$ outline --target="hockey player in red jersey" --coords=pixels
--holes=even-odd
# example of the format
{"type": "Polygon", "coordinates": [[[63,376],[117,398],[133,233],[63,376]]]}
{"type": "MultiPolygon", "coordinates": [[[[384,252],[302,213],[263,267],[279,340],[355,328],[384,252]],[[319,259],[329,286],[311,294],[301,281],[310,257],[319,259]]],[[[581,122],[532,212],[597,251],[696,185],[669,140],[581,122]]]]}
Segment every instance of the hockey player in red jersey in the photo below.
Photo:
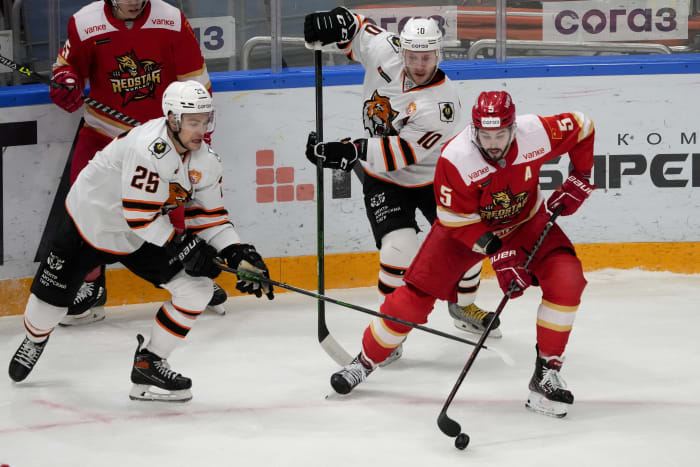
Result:
{"type": "MultiPolygon", "coordinates": [[[[404,284],[403,277],[419,247],[416,210],[420,210],[430,225],[436,218],[436,206],[432,189],[436,163],[443,145],[459,131],[462,112],[458,94],[451,81],[439,67],[441,53],[442,33],[434,19],[414,18],[407,21],[398,37],[342,7],[330,11],[308,14],[305,20],[305,38],[307,42],[335,43],[352,59],[359,61],[365,68],[363,88],[363,121],[367,136],[351,141],[317,143],[315,132],[308,139],[306,155],[312,163],[350,171],[358,163],[364,174],[363,189],[366,212],[380,256],[378,290],[382,299],[404,284]]],[[[460,329],[480,333],[493,314],[482,310],[474,303],[481,275],[481,263],[464,273],[459,285],[458,302],[449,304],[450,313],[460,329]]],[[[400,357],[400,345],[388,361],[400,357]]],[[[492,337],[500,337],[500,331],[496,323],[492,337]]]]}
{"type": "MultiPolygon", "coordinates": [[[[218,256],[231,267],[269,278],[265,263],[252,245],[241,244],[223,203],[221,158],[202,141],[205,132],[213,130],[213,104],[208,90],[198,81],[172,82],[165,91],[162,101],[163,117],[151,120],[113,140],[91,160],[72,186],[66,199],[66,215],[54,237],[48,254],[41,263],[34,279],[24,316],[26,337],[10,361],[9,374],[13,381],[23,381],[34,368],[53,330],[65,314],[86,273],[99,264],[121,263],[140,277],[171,293],[171,299],[162,304],[155,317],[148,344],[140,334],[131,375],[133,384],[131,399],[181,401],[191,398],[191,380],[170,369],[167,359],[176,347],[186,336],[213,295],[213,280],[221,272],[212,260],[218,256]],[[184,233],[178,232],[165,213],[177,207],[184,207],[187,227],[184,233]],[[152,385],[165,391],[151,391],[152,385]]],[[[239,280],[236,288],[243,292],[274,298],[272,287],[259,281],[239,280]]]]}
{"type": "MultiPolygon", "coordinates": [[[[191,79],[200,82],[211,92],[211,85],[204,60],[192,29],[181,11],[161,0],[105,0],[90,3],[73,15],[68,23],[68,37],[54,64],[52,80],[65,88],[50,88],[50,98],[60,107],[69,112],[74,112],[82,108],[82,92],[89,82],[91,98],[144,123],[161,115],[160,101],[165,88],[174,81],[191,79]]],[[[77,139],[74,145],[70,175],[72,184],[96,152],[104,148],[111,140],[132,127],[105,112],[86,106],[77,139]]],[[[88,324],[105,318],[103,306],[106,300],[104,267],[100,266],[94,271],[90,272],[61,324],[68,325],[88,324]]],[[[170,215],[177,228],[184,228],[183,210],[175,210],[170,215]]],[[[220,305],[226,300],[225,292],[219,288],[212,306],[220,305]]],[[[204,140],[210,144],[210,134],[204,140]]],[[[217,312],[223,312],[223,307],[219,306],[217,312]]]]}
{"type": "MultiPolygon", "coordinates": [[[[472,110],[472,122],[446,145],[438,162],[434,186],[438,209],[438,218],[405,276],[406,285],[389,296],[381,308],[382,313],[417,323],[425,323],[436,299],[454,300],[461,273],[488,255],[504,293],[513,281],[518,286],[511,298],[519,297],[529,285],[539,285],[542,291],[542,300],[537,311],[537,354],[534,374],[530,380],[527,407],[537,412],[558,417],[563,417],[574,398],[559,373],[563,362],[563,356],[586,282],[581,264],[569,239],[555,223],[526,271],[523,266],[529,251],[537,240],[553,210],[563,204],[563,216],[573,214],[596,187],[589,182],[593,163],[594,127],[592,121],[578,111],[545,117],[534,115],[515,115],[515,107],[509,94],[503,91],[482,92],[472,110]],[[545,201],[539,189],[539,174],[543,163],[565,153],[569,154],[573,169],[564,183],[545,201]]],[[[383,319],[371,323],[364,333],[361,351],[352,363],[331,376],[331,384],[338,393],[347,394],[362,381],[385,359],[410,331],[410,327],[383,319]]]]}

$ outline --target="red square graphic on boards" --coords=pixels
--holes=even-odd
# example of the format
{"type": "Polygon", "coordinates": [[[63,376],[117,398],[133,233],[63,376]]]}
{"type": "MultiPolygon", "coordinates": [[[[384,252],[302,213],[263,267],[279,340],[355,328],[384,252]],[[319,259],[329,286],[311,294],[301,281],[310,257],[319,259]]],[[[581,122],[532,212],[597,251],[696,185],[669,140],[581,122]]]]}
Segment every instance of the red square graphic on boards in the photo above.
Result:
{"type": "Polygon", "coordinates": [[[263,187],[258,187],[256,190],[256,199],[257,203],[267,203],[274,202],[275,197],[274,186],[265,186],[263,187]]]}
{"type": "Polygon", "coordinates": [[[274,184],[274,177],[275,179],[274,169],[270,168],[266,168],[262,169],[256,169],[256,184],[261,185],[270,185],[274,184]]]}
{"type": "Polygon", "coordinates": [[[279,184],[289,184],[294,182],[294,167],[281,167],[276,169],[276,182],[279,184]]]}
{"type": "Polygon", "coordinates": [[[296,186],[296,199],[299,201],[309,201],[314,199],[315,187],[313,184],[300,184],[296,186]]]}
{"type": "Polygon", "coordinates": [[[267,166],[274,166],[274,150],[260,150],[256,152],[256,164],[258,167],[267,166]]]}
{"type": "Polygon", "coordinates": [[[279,185],[276,187],[277,195],[277,202],[286,202],[294,200],[294,185],[279,185]]]}

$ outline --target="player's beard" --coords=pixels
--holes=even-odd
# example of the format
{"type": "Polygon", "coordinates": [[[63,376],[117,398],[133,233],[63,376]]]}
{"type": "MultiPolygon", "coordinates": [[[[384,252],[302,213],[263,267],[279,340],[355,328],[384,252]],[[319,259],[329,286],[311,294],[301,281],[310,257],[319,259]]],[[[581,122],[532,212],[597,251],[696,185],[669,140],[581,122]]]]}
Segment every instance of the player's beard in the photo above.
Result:
{"type": "Polygon", "coordinates": [[[413,75],[408,68],[409,67],[404,67],[405,72],[409,79],[419,86],[422,86],[427,84],[430,83],[435,76],[437,72],[439,66],[435,66],[432,71],[426,79],[419,83],[418,80],[415,79],[413,75]]]}
{"type": "Polygon", "coordinates": [[[126,6],[122,7],[117,2],[117,7],[113,7],[113,13],[116,18],[115,10],[116,9],[119,14],[124,17],[121,21],[134,21],[140,17],[143,13],[148,2],[146,1],[142,1],[137,13],[135,7],[133,12],[129,11],[126,6]],[[132,17],[129,15],[135,15],[132,17]]]}

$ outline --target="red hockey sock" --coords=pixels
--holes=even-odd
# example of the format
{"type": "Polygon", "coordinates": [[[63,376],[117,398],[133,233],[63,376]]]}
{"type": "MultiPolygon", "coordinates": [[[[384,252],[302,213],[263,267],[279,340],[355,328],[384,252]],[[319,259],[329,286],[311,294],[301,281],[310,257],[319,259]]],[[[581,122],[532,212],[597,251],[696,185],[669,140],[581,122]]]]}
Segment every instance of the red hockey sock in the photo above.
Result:
{"type": "MultiPolygon", "coordinates": [[[[404,340],[406,335],[414,328],[382,318],[375,318],[365,330],[362,342],[364,353],[373,363],[378,364],[385,360],[398,345],[404,340]]],[[[436,299],[419,291],[412,286],[408,285],[397,289],[386,298],[381,308],[382,313],[418,324],[423,324],[427,322],[427,317],[432,310],[436,299]]]]}

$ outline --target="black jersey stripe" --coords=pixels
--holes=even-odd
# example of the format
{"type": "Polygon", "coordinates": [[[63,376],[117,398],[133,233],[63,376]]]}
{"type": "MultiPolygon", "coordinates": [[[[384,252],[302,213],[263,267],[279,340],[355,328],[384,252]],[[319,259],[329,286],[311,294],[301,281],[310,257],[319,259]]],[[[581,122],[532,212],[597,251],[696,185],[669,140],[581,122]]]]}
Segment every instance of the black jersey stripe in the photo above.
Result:
{"type": "Polygon", "coordinates": [[[128,226],[133,229],[143,228],[147,226],[157,219],[160,215],[160,213],[157,213],[152,219],[148,220],[134,220],[126,219],[128,226]]]}
{"type": "Polygon", "coordinates": [[[152,211],[150,212],[161,210],[163,203],[152,202],[129,200],[123,199],[122,204],[123,208],[127,210],[133,210],[152,211]]]}
{"type": "Polygon", "coordinates": [[[193,217],[206,216],[210,217],[223,216],[228,216],[228,212],[224,207],[213,210],[206,210],[202,208],[187,208],[185,211],[185,217],[193,217]]]}
{"type": "Polygon", "coordinates": [[[396,170],[396,166],[395,157],[391,147],[391,143],[389,137],[382,137],[382,147],[387,168],[387,171],[391,171],[396,170]]]}
{"type": "Polygon", "coordinates": [[[399,137],[399,144],[407,166],[411,165],[416,163],[416,159],[415,154],[411,146],[408,142],[403,139],[399,137]]]}

